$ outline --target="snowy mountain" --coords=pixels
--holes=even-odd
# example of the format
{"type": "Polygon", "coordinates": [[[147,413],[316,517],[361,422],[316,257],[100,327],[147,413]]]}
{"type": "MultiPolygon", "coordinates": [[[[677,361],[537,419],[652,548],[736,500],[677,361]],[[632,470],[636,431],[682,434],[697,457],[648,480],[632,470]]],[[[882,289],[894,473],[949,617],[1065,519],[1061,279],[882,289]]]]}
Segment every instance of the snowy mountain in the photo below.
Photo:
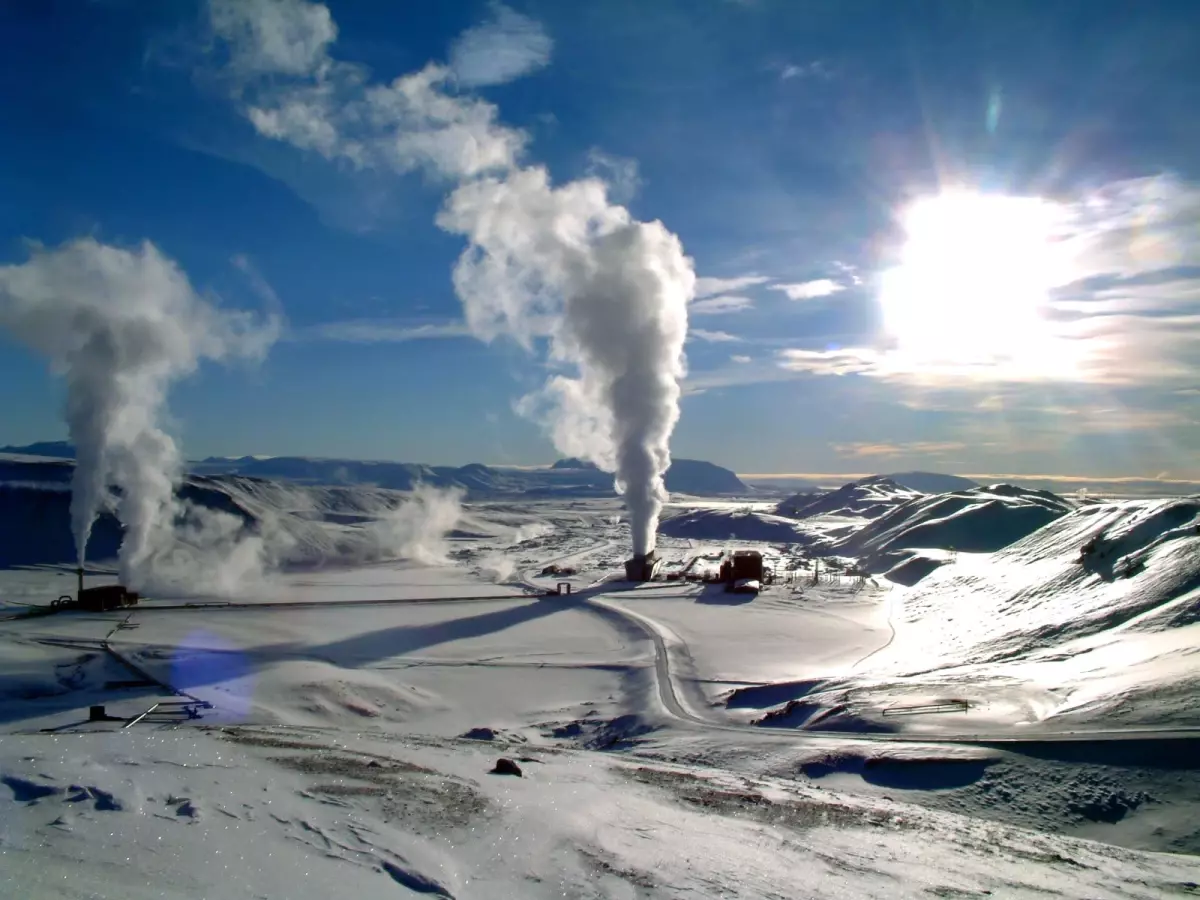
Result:
{"type": "Polygon", "coordinates": [[[899,505],[921,496],[921,492],[901,486],[886,476],[872,476],[847,484],[833,491],[800,493],[781,502],[775,511],[780,515],[800,519],[831,515],[852,516],[870,519],[880,516],[899,505]]]}
{"type": "MultiPolygon", "coordinates": [[[[858,558],[865,569],[880,573],[909,562],[915,550],[993,552],[1023,537],[1072,509],[1072,504],[1052,494],[1002,484],[949,493],[925,494],[901,487],[884,476],[873,476],[829,492],[796,495],[769,512],[752,506],[736,509],[725,507],[688,509],[661,521],[658,533],[672,537],[715,542],[730,540],[802,544],[815,554],[858,558]]],[[[945,560],[936,556],[914,561],[903,571],[895,571],[893,580],[910,582],[918,579],[945,560]]]]}
{"type": "MultiPolygon", "coordinates": [[[[219,510],[239,518],[246,533],[268,534],[283,563],[343,562],[368,560],[373,554],[363,526],[386,515],[399,505],[404,495],[376,489],[315,488],[234,476],[187,476],[178,496],[203,509],[219,510]]],[[[70,464],[0,464],[0,543],[0,567],[75,563],[76,555],[70,524],[70,464]],[[33,476],[13,480],[15,474],[33,476]]],[[[116,558],[124,532],[113,514],[104,511],[95,522],[88,545],[88,558],[99,562],[116,558]]]]}
{"type": "Polygon", "coordinates": [[[885,569],[895,561],[895,551],[926,548],[975,552],[992,552],[1013,543],[1068,512],[1072,508],[1066,501],[1048,492],[1028,490],[1011,485],[993,485],[948,493],[919,495],[892,509],[837,543],[838,554],[866,558],[867,566],[877,571],[881,563],[885,569]]]}
{"type": "Polygon", "coordinates": [[[10,446],[0,447],[0,454],[46,457],[51,458],[73,459],[75,455],[74,447],[67,441],[53,441],[51,442],[37,442],[22,446],[10,446]]]}
{"type": "MultiPolygon", "coordinates": [[[[529,497],[586,496],[614,496],[612,475],[585,461],[571,458],[556,461],[552,466],[520,469],[489,466],[478,463],[457,467],[381,461],[280,456],[246,456],[238,457],[211,457],[188,463],[192,475],[237,475],[318,485],[360,485],[408,492],[419,484],[445,488],[462,488],[473,499],[517,495],[529,497]]],[[[675,459],[664,477],[667,491],[702,496],[751,493],[750,489],[732,471],[703,460],[675,459]]],[[[74,449],[68,442],[43,442],[20,447],[5,447],[0,453],[63,459],[74,459],[74,449]]]]}
{"type": "Polygon", "coordinates": [[[659,534],[677,538],[719,542],[732,539],[740,541],[761,541],[775,543],[809,543],[813,539],[795,520],[748,509],[730,511],[726,509],[699,509],[685,512],[662,520],[659,525],[659,534]]]}
{"type": "MultiPolygon", "coordinates": [[[[665,486],[669,492],[701,496],[744,495],[751,493],[751,489],[730,470],[705,461],[678,458],[673,460],[664,477],[665,486]]],[[[548,469],[521,470],[526,478],[534,482],[571,477],[582,480],[598,489],[611,489],[612,475],[601,471],[594,463],[576,458],[557,459],[548,469]]]]}
{"type": "MultiPolygon", "coordinates": [[[[974,728],[1029,728],[1065,718],[1071,725],[1049,724],[1045,727],[1167,728],[1200,726],[1200,670],[1193,661],[1200,638],[1200,498],[1103,502],[1062,513],[1060,503],[1006,486],[978,489],[1010,501],[1004,506],[977,500],[937,518],[914,514],[913,523],[932,522],[941,533],[966,533],[964,515],[987,525],[1012,515],[1022,525],[1037,515],[1054,517],[1046,524],[1004,548],[988,553],[918,553],[897,567],[901,572],[928,563],[918,579],[902,579],[891,595],[893,639],[844,677],[772,687],[772,698],[794,697],[765,715],[759,723],[771,726],[892,731],[905,726],[882,712],[894,706],[963,702],[974,728]]],[[[946,714],[921,726],[929,730],[962,728],[965,720],[946,714]]],[[[864,531],[858,545],[878,545],[885,529],[869,537],[864,531]]]]}
{"type": "Polygon", "coordinates": [[[1091,505],[1077,509],[992,555],[960,558],[922,581],[904,601],[904,621],[915,625],[910,640],[919,641],[922,650],[947,663],[1018,658],[1080,638],[1108,632],[1160,633],[1200,622],[1200,497],[1182,499],[1127,501],[1091,505]],[[944,627],[953,613],[954,628],[944,627]]]}
{"type": "Polygon", "coordinates": [[[907,488],[925,493],[940,493],[971,489],[980,486],[977,482],[960,476],[920,471],[911,471],[891,474],[884,476],[899,485],[907,488]]]}

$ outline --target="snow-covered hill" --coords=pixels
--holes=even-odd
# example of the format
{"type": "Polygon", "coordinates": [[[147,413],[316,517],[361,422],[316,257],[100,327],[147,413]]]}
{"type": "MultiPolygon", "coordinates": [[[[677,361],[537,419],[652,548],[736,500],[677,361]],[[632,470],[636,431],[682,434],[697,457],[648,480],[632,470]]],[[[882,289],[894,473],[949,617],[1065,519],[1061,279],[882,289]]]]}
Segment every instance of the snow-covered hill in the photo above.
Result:
{"type": "MultiPolygon", "coordinates": [[[[362,562],[402,554],[402,544],[418,529],[394,521],[410,493],[369,486],[320,486],[234,475],[205,476],[188,475],[180,486],[179,497],[198,509],[222,511],[240,521],[243,533],[262,537],[270,562],[286,566],[362,562]]],[[[70,482],[73,466],[69,461],[12,458],[0,459],[0,567],[73,564],[76,557],[70,526],[70,482]]],[[[95,524],[88,547],[89,560],[102,561],[115,559],[122,540],[121,526],[110,513],[102,513],[95,524]]],[[[470,511],[458,514],[454,534],[504,537],[517,529],[484,520],[470,511]]]]}
{"type": "Polygon", "coordinates": [[[729,540],[746,541],[760,541],[774,543],[809,543],[813,538],[795,520],[750,509],[695,509],[667,518],[660,522],[658,533],[672,537],[712,542],[729,540]]]}
{"type": "MultiPolygon", "coordinates": [[[[909,561],[916,550],[983,552],[995,551],[1023,537],[1072,509],[1071,503],[1052,494],[1003,484],[946,493],[924,494],[901,487],[878,475],[824,494],[798,495],[778,505],[773,513],[752,505],[735,509],[724,506],[701,506],[681,512],[660,522],[659,533],[672,537],[717,542],[728,540],[802,544],[813,554],[859,558],[862,567],[879,574],[909,561]]],[[[935,554],[909,566],[894,579],[910,584],[949,557],[935,554]]]]}
{"type": "Polygon", "coordinates": [[[916,549],[936,549],[975,552],[995,551],[1023,538],[1072,509],[1066,501],[1048,492],[1028,490],[1011,485],[1001,484],[962,491],[917,496],[892,509],[837,543],[837,550],[842,555],[860,557],[874,571],[885,569],[899,561],[897,551],[916,549]]]}
{"type": "Polygon", "coordinates": [[[1163,633],[1200,622],[1200,497],[1178,499],[1125,501],[1084,506],[992,555],[960,555],[956,562],[930,575],[905,596],[899,624],[907,650],[947,664],[1021,658],[1083,638],[1107,632],[1163,633]]]}
{"type": "Polygon", "coordinates": [[[900,486],[926,493],[939,493],[971,489],[980,486],[978,482],[961,476],[921,471],[910,471],[906,472],[888,474],[886,477],[900,486]]]}
{"type": "MultiPolygon", "coordinates": [[[[1057,501],[1009,488],[1007,499],[1021,504],[1002,508],[989,501],[965,506],[936,521],[943,534],[973,515],[984,523],[999,515],[1016,515],[1020,524],[1035,516],[1054,516],[1049,523],[1010,545],[991,553],[923,554],[900,565],[901,570],[924,563],[929,570],[891,591],[893,640],[842,677],[796,686],[795,699],[765,716],[767,724],[827,728],[868,728],[888,731],[911,726],[907,720],[885,718],[887,707],[955,702],[969,703],[961,712],[918,720],[917,728],[958,730],[1101,723],[1106,727],[1200,726],[1200,668],[1195,661],[1200,639],[1200,497],[1096,503],[1056,516],[1057,501]]],[[[777,697],[787,696],[787,686],[776,685],[777,697]]]]}
{"type": "Polygon", "coordinates": [[[780,515],[798,519],[805,519],[829,515],[852,516],[870,519],[875,518],[908,501],[922,496],[922,492],[902,487],[885,476],[871,476],[847,484],[833,491],[800,493],[781,502],[775,511],[780,515]]]}

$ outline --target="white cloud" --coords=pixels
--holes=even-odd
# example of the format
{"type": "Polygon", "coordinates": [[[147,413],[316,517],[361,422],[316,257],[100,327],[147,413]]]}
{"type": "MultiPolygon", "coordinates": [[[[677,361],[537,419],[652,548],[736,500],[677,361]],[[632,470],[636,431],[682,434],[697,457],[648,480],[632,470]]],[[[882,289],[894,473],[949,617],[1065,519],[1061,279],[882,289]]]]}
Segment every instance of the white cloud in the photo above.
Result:
{"type": "Polygon", "coordinates": [[[470,332],[465,323],[459,321],[414,324],[411,320],[397,319],[353,319],[349,320],[321,323],[303,328],[294,334],[295,339],[309,339],[356,343],[397,343],[420,340],[456,338],[470,336],[470,332]]]}
{"type": "Polygon", "coordinates": [[[728,342],[737,342],[743,339],[724,331],[715,331],[693,328],[688,331],[689,338],[694,338],[702,341],[711,343],[728,342]]]}
{"type": "Polygon", "coordinates": [[[481,99],[452,93],[457,77],[451,68],[434,64],[386,83],[372,83],[366,67],[333,59],[327,52],[337,33],[326,7],[301,0],[211,0],[209,8],[212,31],[228,50],[231,62],[229,87],[245,116],[260,134],[353,166],[407,172],[417,168],[448,177],[467,177],[512,167],[524,148],[526,134],[499,124],[497,107],[481,99]]]}
{"type": "Polygon", "coordinates": [[[729,278],[707,277],[696,278],[695,293],[695,298],[701,298],[738,291],[770,281],[769,277],[754,274],[729,278]]]}
{"type": "MultiPolygon", "coordinates": [[[[1200,188],[1163,175],[1111,183],[1060,205],[1060,218],[1053,246],[1063,254],[1065,271],[1075,280],[1052,290],[1027,325],[1014,332],[1011,340],[989,344],[976,339],[1007,316],[1006,309],[973,307],[970,330],[938,330],[939,322],[931,320],[925,333],[887,347],[859,346],[826,350],[790,349],[778,354],[777,363],[784,370],[807,375],[856,374],[911,387],[948,388],[955,385],[1044,384],[1101,385],[1111,388],[1146,386],[1168,389],[1193,382],[1200,360],[1200,235],[1194,224],[1200,217],[1200,188]]],[[[842,289],[840,282],[826,279],[806,283],[771,285],[794,299],[811,299],[842,289]]]]}
{"type": "Polygon", "coordinates": [[[948,452],[963,451],[968,445],[959,441],[918,441],[916,442],[886,443],[880,442],[856,442],[831,445],[836,453],[857,457],[881,457],[942,455],[948,452]]]}
{"type": "Polygon", "coordinates": [[[799,349],[788,349],[781,351],[778,356],[778,363],[781,368],[796,372],[804,372],[819,375],[835,375],[856,374],[879,375],[885,373],[884,357],[876,350],[869,348],[841,348],[823,351],[799,349]]]}
{"type": "Polygon", "coordinates": [[[686,394],[694,394],[706,390],[795,380],[803,376],[781,367],[770,357],[760,361],[749,357],[732,357],[731,363],[720,367],[701,371],[689,370],[684,386],[686,394]]]}
{"type": "Polygon", "coordinates": [[[492,7],[492,20],[466,30],[455,42],[450,53],[451,67],[459,84],[470,87],[492,85],[506,83],[547,65],[550,59],[553,43],[540,23],[496,2],[492,7]]]}
{"type": "Polygon", "coordinates": [[[609,154],[597,148],[593,148],[588,152],[587,176],[602,179],[609,187],[609,196],[614,202],[624,205],[629,203],[636,195],[641,186],[642,182],[636,160],[609,154]]]}
{"type": "Polygon", "coordinates": [[[337,39],[337,28],[326,6],[297,0],[209,0],[209,17],[214,33],[224,40],[230,49],[230,63],[242,73],[274,73],[299,76],[309,75],[328,62],[327,47],[337,39]]]}
{"type": "Polygon", "coordinates": [[[271,314],[282,316],[283,306],[276,292],[249,257],[244,254],[236,254],[231,259],[231,263],[245,275],[251,287],[264,303],[271,314]]]}
{"type": "Polygon", "coordinates": [[[825,297],[844,290],[845,286],[830,279],[817,279],[809,282],[771,285],[771,289],[783,292],[792,300],[804,300],[825,297]]]}
{"type": "Polygon", "coordinates": [[[832,73],[824,63],[818,60],[803,64],[784,64],[779,69],[779,78],[785,81],[795,79],[814,79],[827,80],[832,77],[832,73]]]}
{"type": "Polygon", "coordinates": [[[1114,275],[1125,278],[1170,268],[1200,264],[1200,233],[1194,225],[1200,218],[1200,187],[1169,175],[1156,175],[1112,182],[1086,194],[1066,206],[1062,242],[1078,279],[1099,275],[1114,275]]]}
{"type": "Polygon", "coordinates": [[[752,308],[754,304],[750,298],[736,295],[722,295],[694,301],[689,306],[690,315],[707,315],[729,313],[752,308]]]}

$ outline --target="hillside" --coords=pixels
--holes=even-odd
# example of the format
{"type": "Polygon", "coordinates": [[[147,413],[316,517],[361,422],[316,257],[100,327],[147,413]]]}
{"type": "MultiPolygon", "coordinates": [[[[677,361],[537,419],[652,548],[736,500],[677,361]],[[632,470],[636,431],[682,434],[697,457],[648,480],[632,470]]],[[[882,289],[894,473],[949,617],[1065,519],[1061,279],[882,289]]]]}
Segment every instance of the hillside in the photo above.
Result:
{"type": "Polygon", "coordinates": [[[737,494],[744,495],[750,493],[750,489],[730,470],[705,461],[685,459],[674,459],[663,478],[668,492],[691,494],[705,496],[729,494],[737,494]]]}
{"type": "Polygon", "coordinates": [[[813,537],[804,531],[798,522],[784,517],[747,510],[724,510],[702,509],[685,512],[662,520],[659,525],[658,533],[667,536],[709,542],[719,542],[728,540],[749,541],[761,541],[773,543],[809,543],[813,537]]]}
{"type": "MultiPolygon", "coordinates": [[[[786,727],[894,729],[900,725],[879,715],[888,705],[939,703],[950,697],[971,703],[971,727],[1030,726],[1064,717],[1074,723],[1103,723],[1103,727],[1200,727],[1200,671],[1193,660],[1200,640],[1200,496],[1182,499],[1118,501],[1085,506],[1055,517],[1047,524],[997,552],[934,556],[942,562],[910,588],[894,588],[891,620],[895,638],[848,675],[816,683],[772,686],[773,698],[795,697],[764,716],[762,724],[786,727]]],[[[965,727],[961,715],[944,715],[921,726],[928,729],[965,727]]],[[[960,506],[960,512],[987,509],[986,503],[960,506]]],[[[1026,493],[1018,510],[1039,505],[1026,493]]],[[[1043,516],[1053,512],[1053,503],[1045,502],[1043,516]]],[[[937,521],[954,524],[954,513],[937,521]]],[[[741,702],[736,691],[729,702],[741,702]]]]}
{"type": "Polygon", "coordinates": [[[965,490],[980,486],[977,482],[961,476],[919,471],[912,471],[892,474],[884,476],[900,486],[925,493],[940,493],[965,490]]]}
{"type": "Polygon", "coordinates": [[[52,441],[50,442],[37,442],[22,446],[8,446],[0,447],[0,454],[18,455],[68,459],[73,459],[75,455],[74,447],[67,441],[52,441]]]}
{"type": "MultiPolygon", "coordinates": [[[[384,461],[286,456],[264,457],[246,456],[238,457],[210,457],[189,463],[190,473],[203,476],[234,475],[290,481],[312,485],[360,485],[407,492],[421,484],[442,488],[459,488],[475,499],[509,496],[542,497],[575,496],[613,496],[613,476],[582,460],[570,458],[559,460],[549,467],[522,469],[489,466],[478,463],[458,467],[384,461]]],[[[703,460],[675,459],[663,479],[669,492],[706,496],[751,493],[750,489],[731,471],[703,460]]],[[[74,449],[68,442],[43,442],[20,447],[5,447],[0,453],[67,459],[74,459],[74,449]]]]}
{"type": "Polygon", "coordinates": [[[905,639],[946,662],[1014,659],[1075,639],[1112,631],[1162,632],[1200,622],[1200,497],[1182,499],[1127,501],[1091,505],[1077,509],[992,555],[961,559],[923,580],[905,600],[903,622],[911,626],[905,639]],[[945,628],[945,624],[953,610],[954,628],[945,628]]]}
{"type": "MultiPolygon", "coordinates": [[[[369,486],[321,486],[235,475],[186,476],[178,494],[201,519],[213,510],[227,515],[224,534],[208,550],[223,558],[233,553],[236,542],[251,539],[240,551],[254,554],[258,561],[246,560],[247,564],[290,567],[334,563],[358,563],[425,553],[421,521],[402,508],[412,494],[369,486]]],[[[76,554],[70,527],[70,480],[74,465],[67,461],[8,459],[0,459],[0,567],[75,564],[76,554]]],[[[96,563],[115,559],[124,534],[115,516],[103,512],[95,523],[88,547],[88,559],[96,563]]],[[[515,529],[468,513],[457,514],[456,534],[511,534],[515,529]]],[[[188,529],[201,527],[199,519],[180,529],[181,540],[200,539],[188,529]]],[[[180,561],[185,563],[190,551],[180,545],[180,561]]]]}
{"type": "Polygon", "coordinates": [[[821,516],[850,516],[871,519],[882,515],[899,505],[921,496],[919,491],[903,487],[885,476],[871,476],[845,485],[835,490],[824,492],[816,491],[797,494],[781,502],[776,509],[778,515],[799,519],[806,519],[821,516]]]}
{"type": "Polygon", "coordinates": [[[881,571],[896,562],[896,551],[929,548],[970,552],[993,552],[1022,538],[1068,512],[1072,508],[1065,500],[1047,492],[1029,490],[1009,485],[993,485],[948,493],[920,495],[894,508],[837,543],[837,551],[843,555],[862,557],[871,571],[881,571]]]}

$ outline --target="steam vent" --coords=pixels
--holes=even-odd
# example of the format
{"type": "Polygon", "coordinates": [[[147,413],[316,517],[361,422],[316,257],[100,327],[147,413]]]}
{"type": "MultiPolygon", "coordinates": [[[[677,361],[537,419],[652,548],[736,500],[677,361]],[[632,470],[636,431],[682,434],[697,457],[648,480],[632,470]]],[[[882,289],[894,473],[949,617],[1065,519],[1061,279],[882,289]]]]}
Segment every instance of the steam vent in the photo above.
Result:
{"type": "Polygon", "coordinates": [[[652,550],[649,554],[639,554],[626,561],[625,566],[627,581],[641,582],[652,581],[657,574],[662,561],[652,550]]]}

